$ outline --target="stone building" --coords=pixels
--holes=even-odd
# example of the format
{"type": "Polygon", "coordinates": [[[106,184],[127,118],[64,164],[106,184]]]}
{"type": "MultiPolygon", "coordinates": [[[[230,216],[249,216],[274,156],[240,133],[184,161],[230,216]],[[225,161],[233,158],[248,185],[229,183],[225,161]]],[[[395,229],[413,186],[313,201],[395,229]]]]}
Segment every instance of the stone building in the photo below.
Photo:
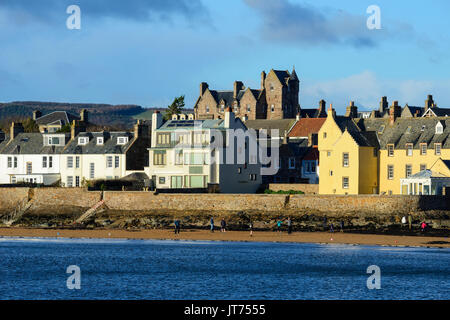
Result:
{"type": "Polygon", "coordinates": [[[261,85],[259,89],[252,89],[246,86],[240,81],[235,81],[233,90],[227,91],[223,91],[211,90],[206,82],[200,83],[200,94],[194,106],[195,118],[200,120],[205,119],[224,119],[225,110],[229,107],[232,108],[237,117],[243,120],[268,119],[280,119],[295,118],[300,111],[299,98],[299,88],[300,82],[294,69],[290,72],[286,70],[275,70],[271,69],[267,75],[264,70],[261,74],[261,85]]]}

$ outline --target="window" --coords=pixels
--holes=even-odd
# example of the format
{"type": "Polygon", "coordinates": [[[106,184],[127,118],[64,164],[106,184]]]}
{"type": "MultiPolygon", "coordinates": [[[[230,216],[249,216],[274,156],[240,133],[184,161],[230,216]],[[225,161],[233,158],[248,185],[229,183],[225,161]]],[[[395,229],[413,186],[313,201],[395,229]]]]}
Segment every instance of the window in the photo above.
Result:
{"type": "Polygon", "coordinates": [[[272,103],[271,108],[271,112],[274,112],[275,111],[275,107],[272,103]]]}
{"type": "Polygon", "coordinates": [[[120,145],[126,145],[124,144],[128,143],[128,137],[118,137],[117,140],[117,144],[120,145]]]}
{"type": "Polygon", "coordinates": [[[75,161],[76,159],[75,167],[78,168],[80,167],[80,157],[78,156],[76,156],[75,161]]]}
{"type": "Polygon", "coordinates": [[[89,138],[87,137],[79,137],[78,140],[78,144],[80,145],[84,145],[88,144],[89,140],[89,138]]]}
{"type": "Polygon", "coordinates": [[[8,162],[7,166],[8,168],[12,168],[12,157],[8,157],[7,160],[7,164],[8,162]]]}
{"type": "Polygon", "coordinates": [[[17,181],[16,177],[14,176],[12,176],[11,179],[11,183],[15,184],[17,181]]]}
{"type": "Polygon", "coordinates": [[[328,151],[327,154],[328,157],[332,156],[331,155],[331,151],[328,151]]]}
{"type": "Polygon", "coordinates": [[[90,163],[90,172],[89,170],[90,174],[90,179],[94,179],[95,177],[95,163],[90,163]]]}
{"type": "Polygon", "coordinates": [[[27,175],[31,175],[32,173],[32,164],[31,162],[27,162],[26,165],[26,173],[27,175]]]}
{"type": "Polygon", "coordinates": [[[295,169],[295,159],[294,157],[290,157],[289,160],[289,169],[295,169]]]}
{"type": "Polygon", "coordinates": [[[316,172],[316,163],[317,162],[313,161],[311,163],[311,172],[314,173],[316,172]]]}
{"type": "Polygon", "coordinates": [[[349,167],[349,153],[343,153],[343,167],[349,167]]]}
{"type": "Polygon", "coordinates": [[[274,87],[273,83],[270,83],[270,91],[274,91],[274,87]]]}
{"type": "Polygon", "coordinates": [[[43,168],[47,168],[47,158],[45,155],[42,160],[44,160],[42,162],[42,166],[43,168]]]}
{"type": "Polygon", "coordinates": [[[67,157],[67,168],[73,168],[73,158],[74,157],[71,156],[67,157]]]}
{"type": "Polygon", "coordinates": [[[406,155],[409,156],[413,156],[413,144],[406,144],[406,155]]]}
{"type": "Polygon", "coordinates": [[[385,125],[381,125],[378,131],[378,134],[383,134],[383,133],[385,129],[385,125]]]}
{"type": "Polygon", "coordinates": [[[165,182],[166,178],[164,177],[159,177],[159,184],[165,184],[165,182]]]}
{"type": "Polygon", "coordinates": [[[183,188],[183,176],[172,176],[171,179],[171,188],[179,188],[177,189],[183,188]]]}
{"type": "Polygon", "coordinates": [[[18,166],[18,158],[16,157],[14,157],[14,168],[17,168],[18,166]]]}
{"type": "Polygon", "coordinates": [[[426,170],[427,166],[426,164],[421,164],[420,167],[420,171],[422,171],[426,170]]]}
{"type": "Polygon", "coordinates": [[[388,154],[389,157],[393,157],[394,155],[394,145],[390,144],[388,146],[387,144],[388,154]]]}
{"type": "Polygon", "coordinates": [[[187,165],[203,165],[204,163],[204,154],[202,153],[188,153],[184,154],[184,164],[187,165]]]}
{"type": "Polygon", "coordinates": [[[104,143],[104,138],[102,137],[97,137],[97,145],[103,145],[104,143]]]}
{"type": "Polygon", "coordinates": [[[427,153],[427,144],[425,143],[421,143],[420,145],[421,155],[426,155],[427,153]]]}
{"type": "Polygon", "coordinates": [[[73,187],[73,176],[68,176],[67,179],[67,187],[73,187]]]}
{"type": "Polygon", "coordinates": [[[120,164],[120,158],[119,156],[115,156],[115,165],[114,163],[115,168],[119,168],[120,164]]]}
{"type": "MultiPolygon", "coordinates": [[[[326,139],[327,138],[327,134],[325,131],[323,134],[323,138],[326,139]]],[[[331,154],[331,153],[330,152],[330,154],[331,154]]]]}
{"type": "Polygon", "coordinates": [[[436,143],[434,144],[435,150],[435,155],[441,155],[441,143],[436,143]]]}
{"type": "Polygon", "coordinates": [[[436,129],[435,132],[437,134],[442,134],[443,132],[443,125],[439,122],[438,122],[435,129],[436,129]]]}
{"type": "Polygon", "coordinates": [[[250,173],[249,178],[251,181],[256,181],[257,179],[257,174],[251,174],[250,173]]]}
{"type": "Polygon", "coordinates": [[[394,178],[394,166],[392,165],[388,165],[387,168],[387,175],[389,180],[395,179],[394,178]]]}
{"type": "Polygon", "coordinates": [[[411,164],[407,164],[405,168],[405,177],[407,178],[411,176],[412,172],[412,166],[411,164]]]}
{"type": "Polygon", "coordinates": [[[183,150],[175,150],[175,165],[182,165],[183,163],[183,150]]]}
{"type": "Polygon", "coordinates": [[[166,151],[162,150],[155,150],[154,153],[153,161],[154,165],[165,165],[166,163],[166,151]]]}
{"type": "Polygon", "coordinates": [[[53,157],[51,156],[49,156],[49,163],[48,167],[51,168],[53,167],[53,157]]]}
{"type": "Polygon", "coordinates": [[[161,133],[157,135],[157,144],[162,145],[169,145],[170,143],[170,133],[161,133]]]}
{"type": "Polygon", "coordinates": [[[209,106],[206,106],[206,113],[210,113],[210,109],[209,106]]]}
{"type": "Polygon", "coordinates": [[[251,112],[251,108],[250,104],[247,104],[247,112],[251,112]]]}
{"type": "Polygon", "coordinates": [[[80,187],[80,178],[81,177],[77,176],[75,178],[75,185],[76,187],[80,187]]]}
{"type": "Polygon", "coordinates": [[[332,176],[333,176],[333,172],[334,171],[330,170],[329,175],[332,176]]]}
{"type": "Polygon", "coordinates": [[[342,180],[342,188],[344,189],[348,189],[349,187],[349,177],[343,177],[342,180]]]}
{"type": "Polygon", "coordinates": [[[113,166],[113,157],[111,156],[107,156],[106,159],[106,167],[108,168],[112,168],[113,166]]]}

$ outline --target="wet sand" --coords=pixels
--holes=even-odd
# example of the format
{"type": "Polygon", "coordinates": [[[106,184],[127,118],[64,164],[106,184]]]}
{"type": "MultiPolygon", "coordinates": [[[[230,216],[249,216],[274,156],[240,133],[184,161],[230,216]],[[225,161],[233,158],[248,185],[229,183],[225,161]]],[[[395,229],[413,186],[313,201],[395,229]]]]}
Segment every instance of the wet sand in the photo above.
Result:
{"type": "Polygon", "coordinates": [[[57,237],[66,238],[95,238],[128,239],[195,240],[238,241],[277,242],[315,243],[338,244],[373,245],[393,246],[432,247],[450,248],[450,237],[444,237],[402,236],[344,233],[338,232],[333,233],[317,232],[294,232],[289,235],[285,232],[281,233],[265,231],[259,231],[253,232],[252,238],[248,231],[229,231],[222,233],[218,230],[212,233],[208,230],[182,230],[180,234],[175,235],[173,230],[106,230],[102,229],[88,230],[56,229],[18,228],[0,228],[0,237],[46,237],[53,238],[57,237]]]}

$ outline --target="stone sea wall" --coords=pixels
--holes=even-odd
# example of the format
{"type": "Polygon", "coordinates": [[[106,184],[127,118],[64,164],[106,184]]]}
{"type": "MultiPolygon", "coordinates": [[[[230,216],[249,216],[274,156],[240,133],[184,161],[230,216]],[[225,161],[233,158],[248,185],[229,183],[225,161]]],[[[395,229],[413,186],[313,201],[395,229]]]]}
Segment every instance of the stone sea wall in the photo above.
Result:
{"type": "Polygon", "coordinates": [[[250,194],[158,194],[150,192],[92,192],[77,188],[70,189],[62,188],[37,188],[33,189],[23,188],[0,188],[0,215],[10,211],[27,196],[32,197],[33,204],[20,221],[15,224],[26,226],[33,226],[45,224],[62,226],[70,224],[103,198],[105,206],[87,223],[97,227],[134,227],[157,228],[170,226],[175,217],[180,218],[184,226],[195,227],[207,226],[210,216],[216,217],[216,221],[223,217],[233,226],[244,228],[251,219],[257,228],[274,228],[277,219],[291,216],[294,221],[294,228],[313,230],[323,228],[323,222],[339,224],[343,220],[347,226],[382,228],[399,223],[402,216],[411,213],[416,223],[424,218],[437,228],[450,228],[450,197],[440,196],[398,196],[360,195],[356,196],[308,195],[250,194]]]}

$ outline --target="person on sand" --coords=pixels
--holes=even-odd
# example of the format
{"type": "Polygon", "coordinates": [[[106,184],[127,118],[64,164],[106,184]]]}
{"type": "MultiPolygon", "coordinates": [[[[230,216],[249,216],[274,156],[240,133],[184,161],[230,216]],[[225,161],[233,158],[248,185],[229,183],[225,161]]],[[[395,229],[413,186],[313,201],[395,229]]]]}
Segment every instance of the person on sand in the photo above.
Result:
{"type": "Polygon", "coordinates": [[[341,220],[340,225],[340,232],[344,232],[344,222],[345,221],[341,220]]]}
{"type": "Polygon", "coordinates": [[[406,226],[407,220],[405,216],[403,216],[401,221],[402,225],[402,228],[406,226]]]}
{"type": "Polygon", "coordinates": [[[221,223],[221,232],[226,232],[226,223],[224,219],[225,218],[222,218],[221,223]]]}
{"type": "Polygon", "coordinates": [[[214,230],[214,221],[213,217],[211,217],[210,222],[210,230],[213,234],[214,230]]]}
{"type": "Polygon", "coordinates": [[[251,238],[253,235],[253,223],[251,220],[249,223],[249,229],[251,238]]]}
{"type": "Polygon", "coordinates": [[[180,232],[180,221],[179,219],[175,219],[174,223],[175,227],[175,234],[179,234],[180,232]]]}
{"type": "Polygon", "coordinates": [[[281,233],[282,223],[281,219],[280,221],[279,219],[277,222],[277,229],[278,233],[281,233]]]}
{"type": "Polygon", "coordinates": [[[287,220],[288,230],[288,234],[291,234],[292,232],[292,221],[290,217],[289,216],[287,220]]]}
{"type": "Polygon", "coordinates": [[[334,226],[332,222],[330,225],[330,232],[333,233],[334,233],[334,226]]]}
{"type": "Polygon", "coordinates": [[[424,220],[421,224],[421,231],[424,232],[425,232],[425,230],[427,226],[426,222],[424,220]]]}

